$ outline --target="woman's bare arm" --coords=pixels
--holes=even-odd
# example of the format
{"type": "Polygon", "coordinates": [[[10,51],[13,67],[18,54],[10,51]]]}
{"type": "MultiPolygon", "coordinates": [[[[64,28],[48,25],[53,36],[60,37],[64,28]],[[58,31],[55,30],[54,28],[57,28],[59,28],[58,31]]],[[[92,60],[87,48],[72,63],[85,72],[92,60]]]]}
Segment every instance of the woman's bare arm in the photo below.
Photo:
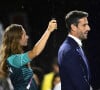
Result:
{"type": "Polygon", "coordinates": [[[28,55],[31,60],[37,56],[42,52],[44,48],[51,33],[52,32],[57,29],[57,25],[56,20],[51,20],[49,23],[47,30],[46,30],[40,39],[35,45],[32,50],[31,49],[28,53],[28,55]]]}

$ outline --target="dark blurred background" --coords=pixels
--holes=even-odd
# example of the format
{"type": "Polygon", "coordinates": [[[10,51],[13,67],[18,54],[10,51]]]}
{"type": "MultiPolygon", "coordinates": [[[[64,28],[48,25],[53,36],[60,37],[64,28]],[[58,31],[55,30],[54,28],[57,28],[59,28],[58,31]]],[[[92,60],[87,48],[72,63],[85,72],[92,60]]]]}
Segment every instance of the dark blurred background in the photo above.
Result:
{"type": "Polygon", "coordinates": [[[100,40],[100,17],[100,0],[1,0],[0,5],[0,21],[3,25],[4,29],[10,24],[15,23],[22,24],[26,30],[26,31],[30,38],[29,40],[29,44],[28,49],[31,49],[40,38],[46,29],[48,25],[48,23],[52,18],[56,18],[56,19],[58,23],[58,30],[52,33],[44,50],[37,58],[34,58],[37,60],[33,60],[32,65],[35,66],[41,67],[44,71],[46,73],[50,71],[51,69],[51,65],[54,58],[55,57],[57,57],[57,55],[59,47],[66,37],[67,35],[67,31],[66,29],[64,20],[66,13],[70,11],[70,10],[74,10],[76,9],[85,11],[89,13],[89,19],[88,17],[90,28],[91,26],[91,30],[90,32],[87,40],[85,42],[84,40],[84,45],[87,55],[88,56],[91,69],[92,77],[93,75],[92,81],[92,85],[93,83],[94,90],[98,90],[96,89],[100,88],[100,42],[99,44],[100,40]]]}

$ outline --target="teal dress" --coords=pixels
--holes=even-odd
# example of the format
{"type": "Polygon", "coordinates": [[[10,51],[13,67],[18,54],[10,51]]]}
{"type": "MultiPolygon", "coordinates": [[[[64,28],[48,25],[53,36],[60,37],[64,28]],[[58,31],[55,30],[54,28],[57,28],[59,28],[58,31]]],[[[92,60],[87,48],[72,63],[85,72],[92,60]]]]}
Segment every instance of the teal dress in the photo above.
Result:
{"type": "Polygon", "coordinates": [[[31,61],[28,56],[28,53],[22,53],[24,54],[19,54],[11,55],[11,56],[7,58],[7,61],[10,73],[9,74],[10,78],[14,88],[14,90],[37,90],[37,86],[33,78],[32,79],[33,74],[33,70],[27,66],[27,62],[28,63],[31,61]]]}

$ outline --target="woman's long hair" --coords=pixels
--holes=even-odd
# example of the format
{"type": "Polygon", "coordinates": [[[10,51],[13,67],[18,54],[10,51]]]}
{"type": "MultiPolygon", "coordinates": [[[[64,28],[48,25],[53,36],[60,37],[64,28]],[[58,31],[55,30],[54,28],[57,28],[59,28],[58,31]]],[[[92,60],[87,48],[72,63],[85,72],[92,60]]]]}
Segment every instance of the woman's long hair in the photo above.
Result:
{"type": "Polygon", "coordinates": [[[23,29],[24,28],[20,25],[16,24],[11,24],[11,25],[7,27],[4,33],[3,40],[2,38],[2,43],[0,49],[0,76],[7,77],[8,75],[7,59],[10,55],[14,54],[18,54],[23,52],[21,45],[19,43],[20,38],[21,39],[23,31],[22,33],[23,29]]]}

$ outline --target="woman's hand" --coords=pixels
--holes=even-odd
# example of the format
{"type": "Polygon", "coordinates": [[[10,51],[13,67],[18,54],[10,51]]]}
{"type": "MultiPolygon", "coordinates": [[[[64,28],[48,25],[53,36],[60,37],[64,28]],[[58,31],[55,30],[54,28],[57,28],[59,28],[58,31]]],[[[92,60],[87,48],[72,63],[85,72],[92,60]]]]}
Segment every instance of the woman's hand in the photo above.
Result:
{"type": "Polygon", "coordinates": [[[49,23],[47,30],[51,32],[54,32],[52,31],[57,30],[57,21],[54,19],[52,19],[49,23]]]}

